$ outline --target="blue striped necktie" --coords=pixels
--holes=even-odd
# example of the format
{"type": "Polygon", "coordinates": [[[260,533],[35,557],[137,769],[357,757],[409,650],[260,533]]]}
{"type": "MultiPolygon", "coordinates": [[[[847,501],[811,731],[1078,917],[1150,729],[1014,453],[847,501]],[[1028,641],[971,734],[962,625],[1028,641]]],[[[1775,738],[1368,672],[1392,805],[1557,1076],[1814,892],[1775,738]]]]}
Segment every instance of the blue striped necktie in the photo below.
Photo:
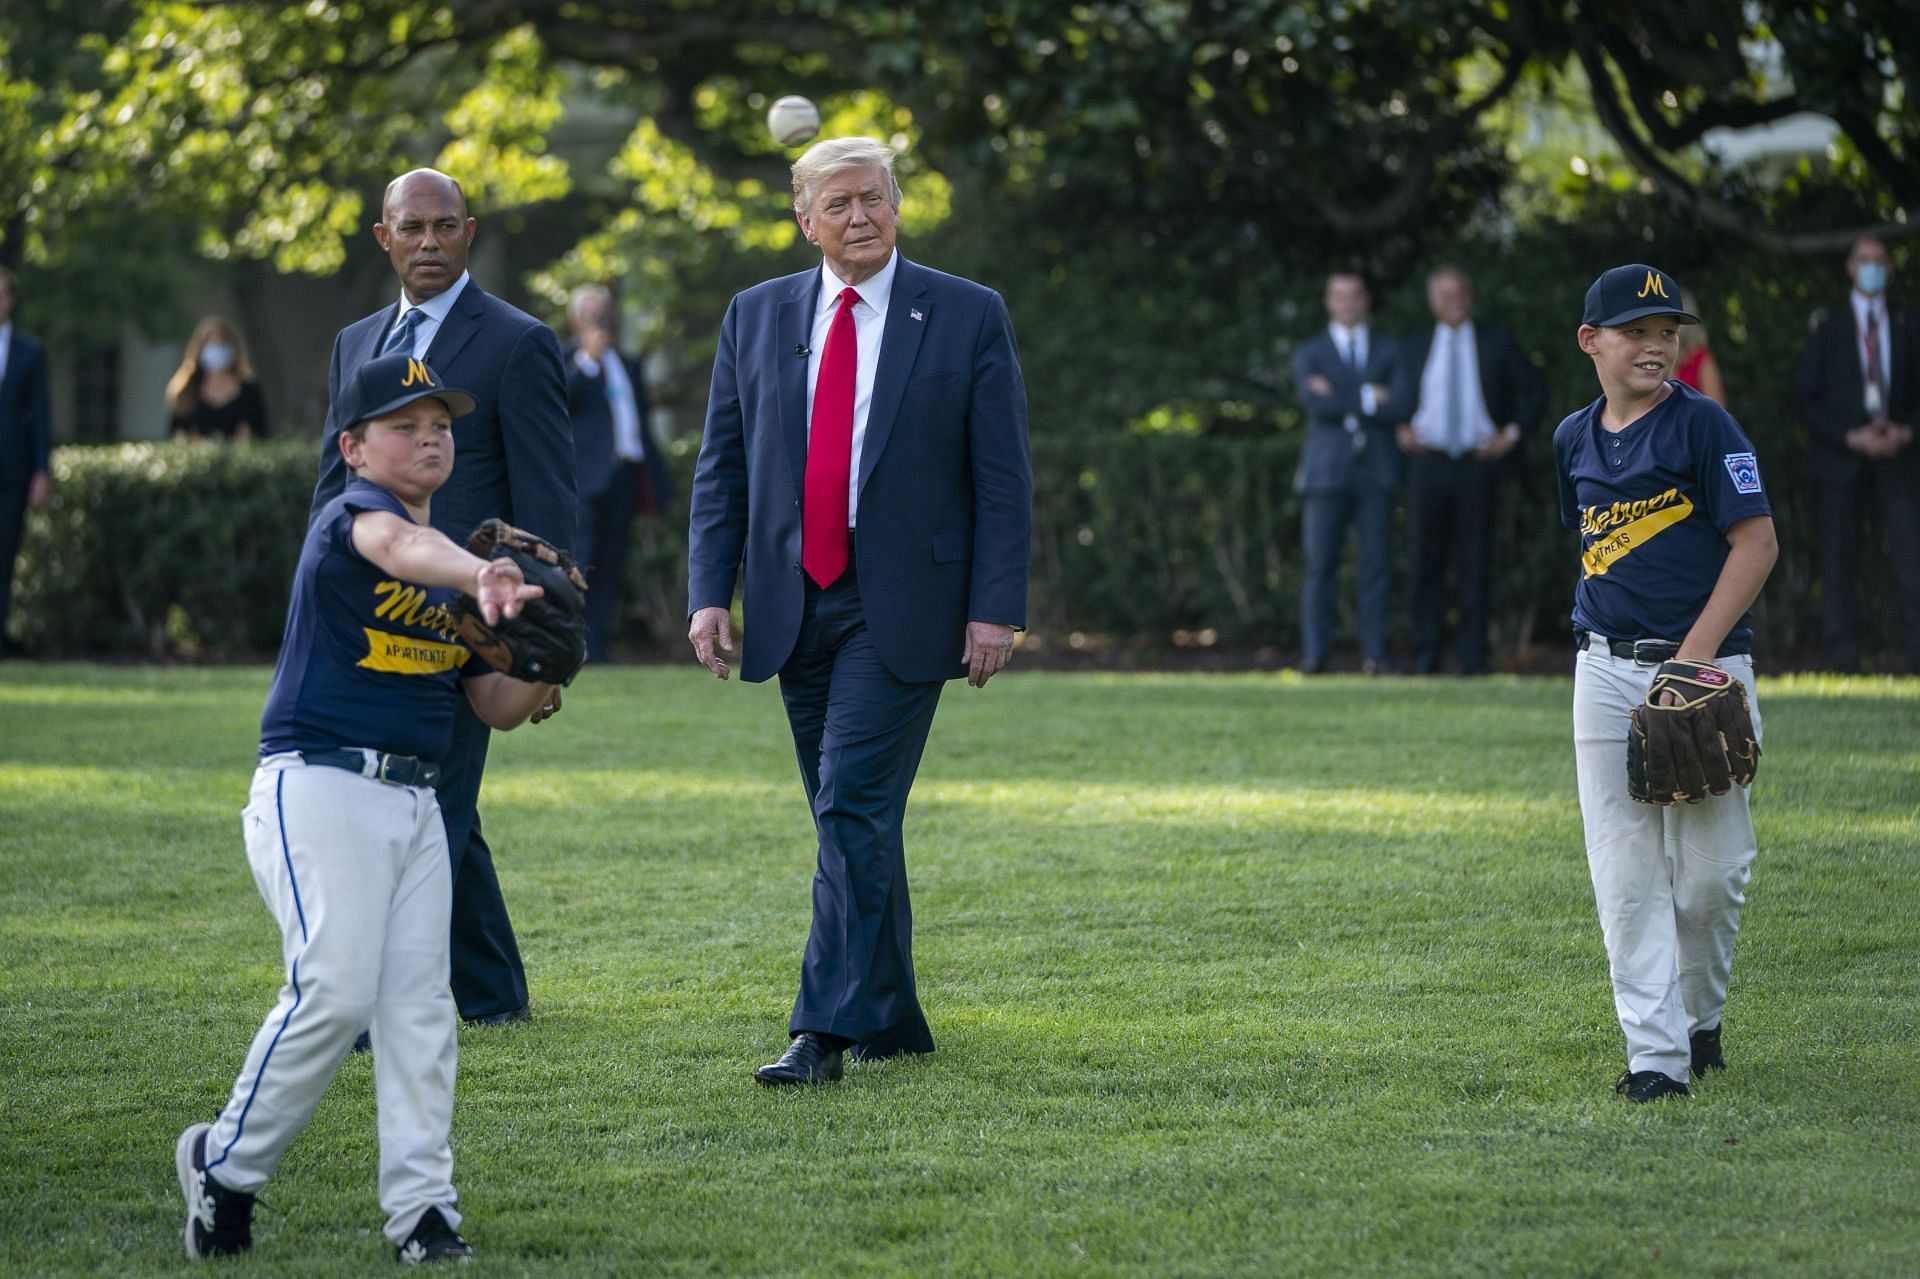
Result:
{"type": "Polygon", "coordinates": [[[1446,411],[1446,445],[1449,456],[1457,458],[1466,453],[1466,370],[1465,361],[1469,353],[1463,327],[1458,326],[1451,328],[1449,337],[1448,392],[1446,411]]]}
{"type": "Polygon", "coordinates": [[[380,355],[403,354],[410,356],[413,354],[414,335],[423,316],[422,309],[415,307],[408,310],[389,334],[380,351],[380,355]]]}

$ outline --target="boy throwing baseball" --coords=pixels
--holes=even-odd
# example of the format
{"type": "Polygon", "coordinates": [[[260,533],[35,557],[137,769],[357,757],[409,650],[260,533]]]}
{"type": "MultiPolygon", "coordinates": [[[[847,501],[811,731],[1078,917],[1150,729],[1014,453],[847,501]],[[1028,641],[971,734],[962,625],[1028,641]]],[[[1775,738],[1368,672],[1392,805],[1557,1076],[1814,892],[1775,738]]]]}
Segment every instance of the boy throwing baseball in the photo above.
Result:
{"type": "Polygon", "coordinates": [[[428,526],[429,503],[453,464],[452,418],[472,410],[474,401],[404,355],[361,366],[343,390],[352,426],[340,436],[341,453],[356,477],[314,519],[299,560],[281,656],[263,716],[260,758],[242,820],[248,856],[258,889],[281,927],[287,981],[258,1032],[226,1106],[212,1124],[194,1123],[178,1139],[175,1164],[186,1203],[185,1248],[192,1259],[250,1248],[253,1201],[309,1118],[358,1033],[373,1030],[380,1152],[379,1198],[400,1261],[464,1259],[472,1252],[459,1233],[449,1136],[455,1077],[457,1019],[449,988],[450,861],[433,783],[452,728],[455,697],[465,694],[482,720],[505,731],[527,720],[553,688],[497,674],[454,639],[451,606],[463,590],[489,624],[512,618],[540,593],[511,558],[481,559],[428,526]]]}
{"type": "Polygon", "coordinates": [[[1699,322],[1680,307],[1680,285],[1655,267],[1638,264],[1609,269],[1588,289],[1577,342],[1592,359],[1603,395],[1559,424],[1554,437],[1562,520],[1580,536],[1582,555],[1572,617],[1578,647],[1573,710],[1578,785],[1587,855],[1629,1062],[1615,1089],[1635,1104],[1688,1093],[1688,1075],[1723,1068],[1721,1025],[1732,952],[1755,846],[1747,791],[1758,750],[1749,610],[1778,555],[1774,530],[1753,447],[1732,417],[1716,403],[1672,378],[1680,326],[1699,322]]]}

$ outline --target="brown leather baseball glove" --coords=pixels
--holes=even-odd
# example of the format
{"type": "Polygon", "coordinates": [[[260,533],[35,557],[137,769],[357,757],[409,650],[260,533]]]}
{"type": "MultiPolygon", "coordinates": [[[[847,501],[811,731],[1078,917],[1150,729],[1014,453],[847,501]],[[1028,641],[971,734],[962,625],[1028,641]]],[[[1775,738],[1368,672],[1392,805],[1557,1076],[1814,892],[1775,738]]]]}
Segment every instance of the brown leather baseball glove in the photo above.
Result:
{"type": "Polygon", "coordinates": [[[1733,785],[1751,785],[1761,751],[1753,729],[1746,690],[1739,680],[1715,664],[1675,660],[1661,664],[1644,703],[1631,710],[1627,754],[1628,789],[1633,800],[1652,804],[1699,803],[1708,795],[1725,795],[1733,785]]]}

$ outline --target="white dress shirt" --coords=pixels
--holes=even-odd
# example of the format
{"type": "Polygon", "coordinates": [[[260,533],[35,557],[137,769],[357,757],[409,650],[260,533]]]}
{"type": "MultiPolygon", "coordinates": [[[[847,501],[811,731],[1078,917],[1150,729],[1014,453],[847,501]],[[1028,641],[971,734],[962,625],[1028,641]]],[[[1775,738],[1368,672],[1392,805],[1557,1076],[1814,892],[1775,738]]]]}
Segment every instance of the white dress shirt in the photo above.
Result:
{"type": "Polygon", "coordinates": [[[1872,398],[1867,398],[1863,406],[1869,413],[1878,414],[1885,412],[1884,393],[1890,389],[1891,375],[1890,358],[1891,354],[1887,298],[1884,291],[1877,297],[1869,297],[1854,289],[1850,293],[1854,322],[1854,350],[1861,363],[1864,397],[1879,397],[1881,403],[1875,403],[1872,398]],[[1866,351],[1862,335],[1866,332],[1870,317],[1877,310],[1877,318],[1873,331],[1873,339],[1878,347],[1878,363],[1884,384],[1879,393],[1865,391],[1866,351]]]}
{"type": "Polygon", "coordinates": [[[422,314],[413,335],[412,358],[423,360],[439,328],[468,282],[469,273],[464,271],[458,280],[446,290],[415,307],[407,298],[403,289],[400,299],[400,308],[395,317],[394,324],[382,338],[382,343],[403,320],[410,310],[418,309],[422,314]]]}
{"type": "Polygon", "coordinates": [[[0,381],[4,380],[9,356],[12,333],[12,325],[10,320],[0,326],[0,381]]]}
{"type": "Polygon", "coordinates": [[[1456,328],[1437,323],[1422,379],[1419,406],[1411,422],[1418,442],[1430,450],[1457,455],[1474,452],[1488,443],[1499,430],[1488,413],[1480,379],[1475,332],[1471,319],[1456,328]],[[1449,406],[1456,393],[1461,399],[1461,439],[1457,445],[1449,437],[1449,406]],[[1451,378],[1458,376],[1461,384],[1456,388],[1451,378]]]}
{"type": "Polygon", "coordinates": [[[810,329],[807,377],[807,422],[810,435],[817,380],[831,322],[839,306],[842,292],[848,287],[855,287],[861,300],[853,306],[857,359],[849,480],[848,519],[850,529],[857,525],[857,505],[862,452],[891,288],[898,261],[897,249],[878,273],[858,285],[849,286],[823,261],[819,303],[810,329]]]}
{"type": "MultiPolygon", "coordinates": [[[[1341,359],[1352,367],[1361,381],[1360,404],[1363,413],[1371,417],[1378,410],[1372,383],[1366,381],[1366,370],[1369,353],[1369,334],[1367,324],[1350,327],[1335,322],[1329,324],[1329,331],[1341,359]]],[[[1345,424],[1349,431],[1358,430],[1358,418],[1350,414],[1345,424]]]]}
{"type": "Polygon", "coordinates": [[[592,359],[582,350],[576,350],[574,357],[576,365],[590,377],[602,378],[613,416],[615,454],[620,460],[638,462],[645,458],[644,438],[637,409],[637,400],[621,358],[592,359]]]}

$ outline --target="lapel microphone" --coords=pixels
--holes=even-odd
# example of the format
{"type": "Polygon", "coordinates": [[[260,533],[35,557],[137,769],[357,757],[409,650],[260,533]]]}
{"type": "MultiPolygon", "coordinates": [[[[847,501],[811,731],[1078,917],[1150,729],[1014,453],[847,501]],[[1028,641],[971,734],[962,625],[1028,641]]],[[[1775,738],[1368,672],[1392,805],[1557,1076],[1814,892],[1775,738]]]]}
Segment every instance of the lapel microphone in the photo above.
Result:
{"type": "Polygon", "coordinates": [[[805,358],[809,357],[811,353],[809,347],[803,343],[796,345],[794,354],[800,358],[805,358]]]}

